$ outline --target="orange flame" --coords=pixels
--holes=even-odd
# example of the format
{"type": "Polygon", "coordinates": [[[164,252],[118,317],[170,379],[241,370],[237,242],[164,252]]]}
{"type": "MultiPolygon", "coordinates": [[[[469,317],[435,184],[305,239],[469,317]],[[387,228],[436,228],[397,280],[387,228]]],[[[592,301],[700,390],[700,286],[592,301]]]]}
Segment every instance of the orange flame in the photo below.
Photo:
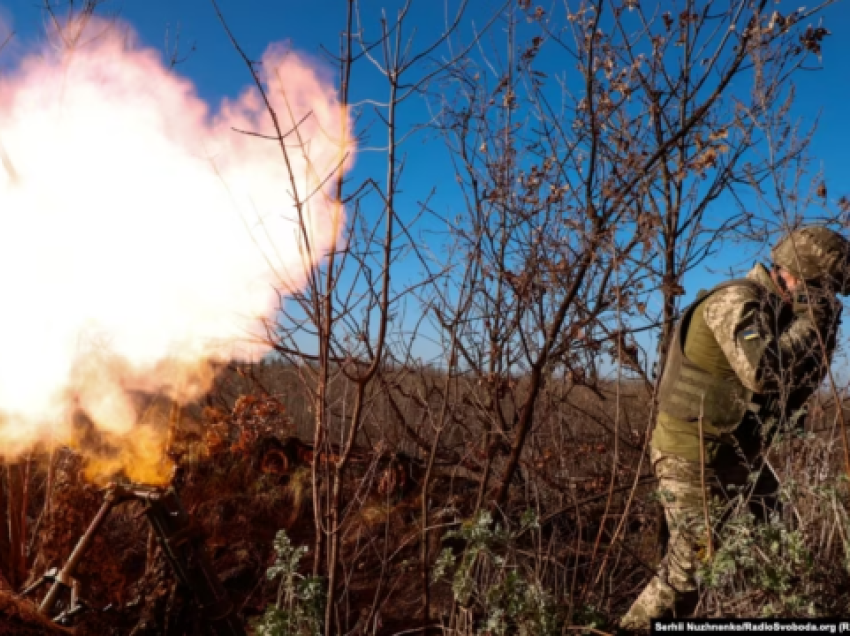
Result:
{"type": "Polygon", "coordinates": [[[15,70],[0,77],[0,296],[4,300],[0,327],[0,455],[15,456],[40,443],[82,445],[72,415],[82,412],[119,450],[97,459],[98,473],[123,469],[131,479],[159,480],[164,426],[143,424],[127,391],[163,392],[182,403],[195,399],[209,388],[212,377],[208,362],[219,359],[253,359],[269,351],[258,339],[262,320],[275,317],[281,292],[302,286],[309,272],[338,239],[342,210],[329,191],[330,175],[351,165],[350,117],[333,90],[302,57],[272,45],[263,57],[260,75],[284,132],[301,123],[285,140],[289,166],[284,159],[274,126],[259,91],[252,87],[213,112],[198,96],[192,83],[166,68],[156,52],[143,48],[125,26],[93,20],[68,26],[82,30],[86,44],[69,52],[48,47],[24,57],[15,70]],[[302,232],[294,197],[304,202],[302,232]],[[234,131],[258,132],[263,138],[234,131]]]}

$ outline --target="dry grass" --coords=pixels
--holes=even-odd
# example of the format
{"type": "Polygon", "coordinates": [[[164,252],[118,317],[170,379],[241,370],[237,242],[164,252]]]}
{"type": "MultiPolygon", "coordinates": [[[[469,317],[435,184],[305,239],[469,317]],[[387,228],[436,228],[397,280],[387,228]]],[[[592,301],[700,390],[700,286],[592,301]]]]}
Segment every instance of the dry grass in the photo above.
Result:
{"type": "MultiPolygon", "coordinates": [[[[471,625],[488,614],[482,599],[501,590],[509,570],[546,593],[551,611],[565,624],[592,624],[608,630],[645,584],[658,560],[659,511],[646,461],[637,473],[651,407],[643,385],[605,386],[593,390],[554,381],[548,385],[506,506],[496,517],[508,538],[494,538],[487,549],[503,559],[499,567],[481,565],[470,575],[479,600],[463,611],[471,625]],[[531,512],[538,523],[523,530],[521,519],[531,512]],[[621,516],[629,502],[629,517],[621,516]]],[[[256,370],[260,382],[285,408],[266,410],[265,420],[237,405],[238,396],[253,389],[243,376],[223,377],[217,394],[218,412],[198,404],[186,409],[188,423],[180,440],[185,446],[180,491],[187,508],[204,530],[215,567],[246,620],[258,616],[274,597],[277,589],[263,575],[273,559],[272,542],[278,529],[286,529],[294,544],[311,548],[303,564],[305,573],[313,569],[315,535],[312,474],[308,463],[265,474],[239,427],[248,426],[283,439],[311,425],[307,414],[296,412],[306,393],[293,370],[273,364],[256,370]],[[196,431],[216,426],[225,440],[211,452],[196,431]]],[[[370,394],[364,430],[344,485],[341,537],[341,622],[349,627],[371,615],[381,634],[392,634],[422,623],[422,480],[426,455],[420,443],[410,439],[408,426],[426,440],[434,439],[427,420],[441,404],[439,375],[405,373],[391,389],[370,394]],[[401,465],[411,480],[404,489],[386,486],[388,477],[401,465]]],[[[777,572],[783,586],[792,581],[796,593],[772,589],[759,572],[740,568],[705,590],[700,614],[753,616],[770,606],[781,612],[835,611],[848,607],[846,556],[850,537],[847,482],[840,481],[841,451],[832,427],[833,410],[816,409],[808,426],[820,432],[809,441],[780,444],[770,456],[792,502],[784,510],[781,556],[792,560],[803,554],[814,565],[796,578],[777,572]]],[[[86,599],[95,607],[114,606],[112,612],[85,616],[78,634],[184,634],[191,628],[194,612],[160,555],[150,560],[147,529],[130,507],[116,512],[80,573],[86,599]]],[[[433,568],[445,548],[461,559],[475,541],[450,534],[468,526],[474,514],[489,450],[482,443],[487,425],[484,391],[472,381],[449,408],[451,433],[442,439],[429,488],[428,566],[433,568]]],[[[99,503],[99,494],[80,480],[80,459],[67,453],[58,466],[53,513],[45,519],[33,552],[32,573],[62,562],[99,503]]],[[[458,569],[431,583],[430,623],[437,625],[460,615],[453,601],[452,580],[458,569]]],[[[35,471],[32,516],[43,502],[43,473],[35,471]]],[[[490,454],[491,488],[505,461],[498,448],[490,454]]],[[[720,534],[720,552],[732,553],[742,534],[720,534]]],[[[335,401],[333,431],[344,423],[345,390],[335,401]]],[[[522,383],[518,381],[513,395],[504,397],[508,407],[522,398],[522,383]]]]}

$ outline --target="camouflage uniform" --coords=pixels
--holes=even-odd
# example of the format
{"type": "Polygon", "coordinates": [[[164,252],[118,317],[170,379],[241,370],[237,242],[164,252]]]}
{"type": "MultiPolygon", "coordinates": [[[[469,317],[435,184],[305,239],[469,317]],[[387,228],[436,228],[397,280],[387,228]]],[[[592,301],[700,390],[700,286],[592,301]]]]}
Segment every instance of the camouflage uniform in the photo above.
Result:
{"type": "Polygon", "coordinates": [[[628,629],[648,629],[651,619],[661,617],[674,606],[680,598],[696,591],[695,575],[698,565],[697,556],[705,538],[702,505],[703,494],[698,463],[688,461],[673,454],[666,454],[654,448],[650,451],[652,466],[658,481],[658,490],[664,504],[665,516],[670,535],[667,547],[667,554],[662,562],[658,572],[643,591],[621,622],[621,626],[628,629]]]}
{"type": "Polygon", "coordinates": [[[821,383],[835,346],[835,335],[840,319],[840,306],[830,294],[787,302],[765,267],[759,264],[744,279],[723,284],[706,294],[701,293],[695,303],[685,310],[674,334],[671,349],[659,387],[659,413],[652,439],[651,458],[669,531],[668,551],[657,573],[620,622],[622,629],[649,629],[650,619],[667,615],[683,600],[694,596],[697,589],[695,576],[706,541],[703,497],[728,493],[729,486],[748,487],[753,509],[761,502],[770,508],[779,486],[772,473],[761,464],[763,451],[781,421],[799,425],[805,413],[805,403],[821,383]],[[706,458],[705,483],[709,492],[703,493],[700,458],[701,446],[706,458]],[[826,343],[826,359],[819,345],[818,331],[826,343]],[[755,484],[748,485],[748,475],[760,471],[755,484]]]}

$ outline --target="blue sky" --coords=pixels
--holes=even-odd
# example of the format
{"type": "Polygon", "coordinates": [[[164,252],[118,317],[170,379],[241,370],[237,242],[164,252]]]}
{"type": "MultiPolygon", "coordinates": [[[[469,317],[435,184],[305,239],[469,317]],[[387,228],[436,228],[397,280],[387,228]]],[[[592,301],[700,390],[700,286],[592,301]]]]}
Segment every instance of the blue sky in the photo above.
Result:
{"type": "MultiPolygon", "coordinates": [[[[137,30],[144,43],[165,53],[173,49],[178,33],[181,62],[176,71],[192,80],[201,96],[214,107],[224,97],[234,97],[251,82],[245,66],[228,41],[209,0],[113,0],[102,6],[104,12],[117,12],[137,30]]],[[[840,2],[823,11],[824,24],[833,34],[824,41],[824,70],[800,73],[797,78],[798,97],[794,112],[809,124],[819,117],[819,128],[810,150],[826,174],[831,200],[850,191],[846,149],[850,147],[850,128],[846,120],[850,96],[850,3],[840,2]]],[[[340,33],[344,27],[346,3],[342,0],[314,0],[310,2],[285,2],[281,0],[218,0],[232,30],[250,57],[257,59],[271,42],[288,42],[293,48],[322,58],[321,46],[337,51],[340,33]]],[[[438,188],[434,205],[450,217],[463,205],[457,194],[444,146],[439,140],[415,137],[405,146],[406,170],[403,199],[413,212],[432,187],[438,188]]],[[[0,21],[12,26],[20,43],[24,44],[41,39],[44,17],[40,0],[0,0],[0,21]]],[[[424,42],[442,28],[444,3],[430,0],[415,2],[412,21],[417,27],[416,42],[424,42]]],[[[376,36],[383,7],[391,14],[400,3],[396,0],[363,0],[361,16],[368,36],[376,36]]],[[[354,78],[354,101],[365,95],[378,99],[384,94],[376,73],[365,70],[365,64],[363,73],[354,78]]],[[[493,0],[472,0],[469,18],[464,27],[467,34],[483,24],[493,0]]],[[[702,267],[688,279],[686,301],[698,290],[722,279],[722,273],[710,274],[702,267]]],[[[720,272],[750,257],[733,248],[705,263],[720,272]]],[[[356,170],[381,175],[380,155],[358,154],[356,170]]],[[[400,271],[399,280],[419,278],[419,268],[413,263],[400,271]]],[[[421,117],[424,111],[420,105],[410,105],[407,116],[421,117]]],[[[368,145],[381,145],[383,139],[370,139],[368,145]]],[[[786,13],[797,7],[783,6],[786,13]]],[[[402,133],[408,122],[402,119],[402,133]]],[[[722,208],[712,214],[723,215],[722,208]]]]}

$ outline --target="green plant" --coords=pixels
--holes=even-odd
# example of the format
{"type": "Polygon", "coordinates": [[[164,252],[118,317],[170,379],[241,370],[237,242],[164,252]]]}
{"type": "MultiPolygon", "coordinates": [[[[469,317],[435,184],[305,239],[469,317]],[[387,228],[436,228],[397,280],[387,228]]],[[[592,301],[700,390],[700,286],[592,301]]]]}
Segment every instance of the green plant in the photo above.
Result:
{"type": "Polygon", "coordinates": [[[324,588],[320,578],[300,575],[298,571],[301,560],[308,550],[305,546],[293,546],[285,530],[279,530],[273,543],[277,557],[275,563],[267,569],[266,576],[270,581],[280,577],[276,601],[255,624],[256,634],[260,636],[319,636],[322,632],[322,619],[324,611],[324,588]]]}
{"type": "Polygon", "coordinates": [[[815,615],[816,597],[820,588],[813,579],[815,560],[802,532],[787,525],[774,513],[767,522],[758,523],[750,512],[740,511],[731,515],[719,532],[719,547],[713,558],[700,568],[699,577],[706,590],[718,592],[720,597],[735,598],[735,591],[747,590],[748,594],[766,600],[759,610],[766,617],[815,615]]]}
{"type": "Polygon", "coordinates": [[[454,567],[454,573],[451,579],[454,598],[462,607],[472,610],[478,618],[476,633],[497,636],[514,634],[522,636],[560,634],[560,622],[556,606],[551,596],[539,581],[529,580],[512,551],[521,535],[528,529],[537,527],[536,515],[530,511],[523,515],[519,529],[512,532],[493,522],[491,514],[485,511],[462,524],[459,530],[448,533],[445,538],[460,539],[466,544],[458,562],[451,549],[443,549],[433,569],[433,579],[443,578],[454,567]]]}

